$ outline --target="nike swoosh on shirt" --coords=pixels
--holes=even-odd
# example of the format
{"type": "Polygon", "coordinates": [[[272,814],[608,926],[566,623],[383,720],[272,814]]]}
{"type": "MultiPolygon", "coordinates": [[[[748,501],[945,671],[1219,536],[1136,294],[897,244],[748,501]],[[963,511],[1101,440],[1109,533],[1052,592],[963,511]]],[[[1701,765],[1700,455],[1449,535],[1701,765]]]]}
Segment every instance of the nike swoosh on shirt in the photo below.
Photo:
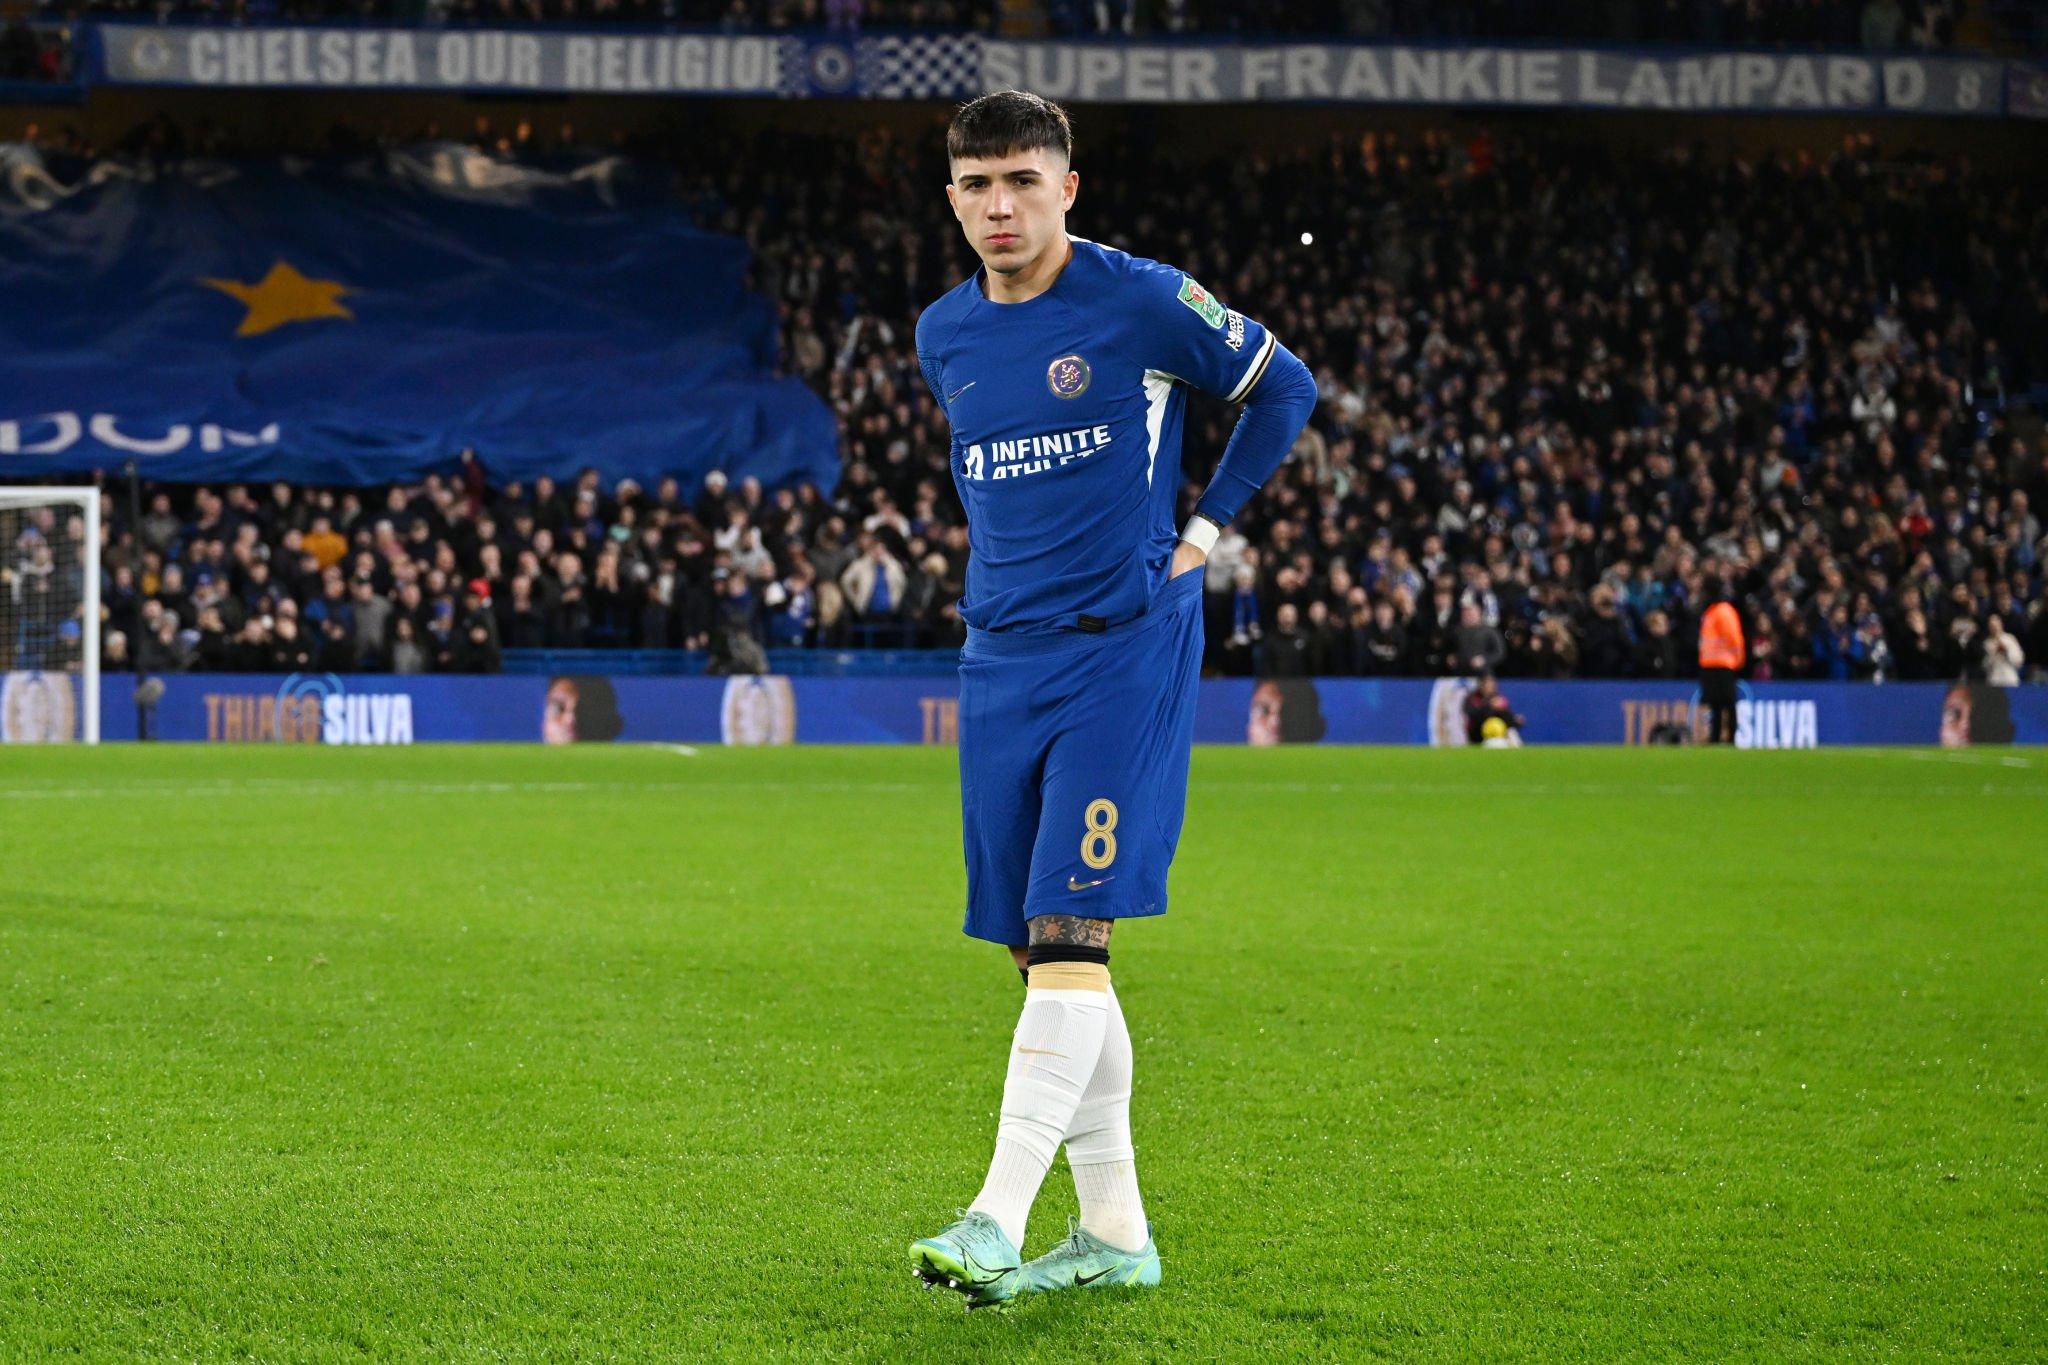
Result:
{"type": "Polygon", "coordinates": [[[1114,878],[1113,876],[1082,883],[1070,875],[1067,889],[1071,892],[1075,892],[1101,885],[1114,878]]]}
{"type": "Polygon", "coordinates": [[[963,386],[948,396],[946,401],[949,405],[956,400],[969,389],[975,386],[978,381],[970,381],[970,383],[963,386]]]}

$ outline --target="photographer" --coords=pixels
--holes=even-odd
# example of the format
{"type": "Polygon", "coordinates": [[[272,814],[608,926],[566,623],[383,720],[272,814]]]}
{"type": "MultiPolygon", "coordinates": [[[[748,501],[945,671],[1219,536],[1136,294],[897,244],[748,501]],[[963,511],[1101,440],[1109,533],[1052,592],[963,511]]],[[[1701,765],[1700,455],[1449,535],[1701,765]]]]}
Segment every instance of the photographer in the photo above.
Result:
{"type": "Polygon", "coordinates": [[[1520,733],[1526,719],[1514,711],[1505,696],[1500,693],[1496,678],[1489,672],[1481,675],[1477,683],[1464,699],[1462,707],[1468,743],[1475,746],[1496,747],[1519,747],[1522,743],[1520,733]]]}

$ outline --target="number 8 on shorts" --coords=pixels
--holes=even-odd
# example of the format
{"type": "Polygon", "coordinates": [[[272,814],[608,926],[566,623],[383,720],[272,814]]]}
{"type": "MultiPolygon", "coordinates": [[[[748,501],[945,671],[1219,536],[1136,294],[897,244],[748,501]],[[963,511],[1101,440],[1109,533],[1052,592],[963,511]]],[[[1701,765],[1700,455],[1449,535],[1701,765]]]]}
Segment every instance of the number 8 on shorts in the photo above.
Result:
{"type": "Polygon", "coordinates": [[[1100,870],[1109,866],[1116,858],[1117,844],[1114,833],[1118,820],[1117,806],[1107,798],[1097,798],[1088,805],[1084,813],[1084,821],[1087,831],[1081,843],[1081,854],[1084,865],[1093,870],[1100,870]]]}

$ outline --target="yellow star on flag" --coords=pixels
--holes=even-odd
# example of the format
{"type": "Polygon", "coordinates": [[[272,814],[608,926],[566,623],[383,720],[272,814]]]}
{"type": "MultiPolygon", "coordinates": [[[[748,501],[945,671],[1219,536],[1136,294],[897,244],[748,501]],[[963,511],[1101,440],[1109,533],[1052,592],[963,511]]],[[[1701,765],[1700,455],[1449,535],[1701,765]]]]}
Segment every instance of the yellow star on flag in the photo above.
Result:
{"type": "Polygon", "coordinates": [[[337,282],[309,278],[281,259],[275,262],[264,278],[252,284],[226,279],[203,277],[198,282],[228,294],[246,304],[248,311],[236,332],[237,337],[257,336],[290,322],[328,318],[353,319],[353,314],[336,300],[353,291],[337,282]]]}

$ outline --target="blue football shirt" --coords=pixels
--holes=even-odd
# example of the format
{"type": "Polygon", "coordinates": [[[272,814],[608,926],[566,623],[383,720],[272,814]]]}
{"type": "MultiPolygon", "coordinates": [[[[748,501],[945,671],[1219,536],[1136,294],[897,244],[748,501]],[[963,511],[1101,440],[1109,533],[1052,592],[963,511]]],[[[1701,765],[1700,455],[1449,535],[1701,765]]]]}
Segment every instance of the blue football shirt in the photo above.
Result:
{"type": "Polygon", "coordinates": [[[1276,342],[1261,325],[1229,309],[1181,270],[1074,237],[1071,259],[1049,290],[1023,303],[1001,304],[986,298],[980,271],[936,301],[918,320],[915,343],[924,374],[951,425],[951,469],[969,522],[970,558],[961,615],[980,630],[1030,632],[1075,628],[1085,616],[1110,624],[1142,614],[1163,584],[1179,536],[1175,521],[1186,388],[1191,385],[1235,402],[1251,392],[1272,358],[1276,342]]]}

